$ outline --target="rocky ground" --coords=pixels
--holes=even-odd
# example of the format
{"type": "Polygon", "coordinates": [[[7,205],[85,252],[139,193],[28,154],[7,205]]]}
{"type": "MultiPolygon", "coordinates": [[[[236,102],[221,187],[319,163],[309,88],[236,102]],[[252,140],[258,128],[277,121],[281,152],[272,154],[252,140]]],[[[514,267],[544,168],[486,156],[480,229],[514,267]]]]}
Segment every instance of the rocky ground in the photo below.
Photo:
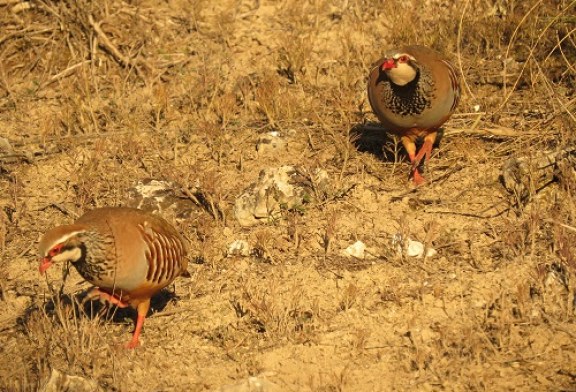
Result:
{"type": "Polygon", "coordinates": [[[574,307],[576,208],[573,148],[576,132],[574,1],[400,1],[180,0],[111,2],[0,1],[0,241],[0,390],[207,391],[568,390],[576,389],[576,334],[574,307]],[[70,222],[90,208],[115,205],[136,206],[159,213],[175,225],[191,243],[189,278],[182,278],[155,300],[137,350],[121,348],[133,329],[134,311],[120,309],[98,316],[98,304],[78,305],[88,286],[72,268],[52,268],[46,277],[38,276],[37,240],[49,227],[70,222]],[[415,42],[442,50],[461,73],[463,98],[426,168],[427,184],[416,189],[408,180],[409,167],[402,146],[379,126],[367,102],[365,87],[369,68],[385,48],[415,42]]]}

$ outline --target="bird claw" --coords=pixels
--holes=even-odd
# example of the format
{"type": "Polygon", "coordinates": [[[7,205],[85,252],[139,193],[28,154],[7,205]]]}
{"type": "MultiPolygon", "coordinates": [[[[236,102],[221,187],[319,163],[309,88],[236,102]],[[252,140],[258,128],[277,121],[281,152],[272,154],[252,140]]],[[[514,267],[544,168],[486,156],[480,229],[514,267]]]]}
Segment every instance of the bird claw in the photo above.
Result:
{"type": "Polygon", "coordinates": [[[101,302],[115,305],[120,308],[125,308],[129,306],[129,304],[125,302],[120,298],[105,292],[96,287],[91,289],[83,300],[81,304],[84,305],[88,301],[98,298],[101,302]]]}
{"type": "Polygon", "coordinates": [[[136,341],[132,340],[131,341],[125,344],[124,347],[127,349],[134,349],[139,346],[139,342],[137,339],[136,341]]]}
{"type": "Polygon", "coordinates": [[[415,168],[413,168],[412,175],[413,182],[418,186],[423,184],[426,182],[425,178],[421,175],[417,167],[415,168]]]}

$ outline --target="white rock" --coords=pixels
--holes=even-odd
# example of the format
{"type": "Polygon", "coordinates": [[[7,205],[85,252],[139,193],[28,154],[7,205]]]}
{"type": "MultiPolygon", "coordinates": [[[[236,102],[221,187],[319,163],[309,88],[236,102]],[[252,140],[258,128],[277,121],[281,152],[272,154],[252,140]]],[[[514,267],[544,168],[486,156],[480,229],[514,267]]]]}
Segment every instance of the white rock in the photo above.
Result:
{"type": "Polygon", "coordinates": [[[162,193],[173,188],[173,184],[167,182],[152,179],[145,182],[139,181],[135,187],[134,187],[137,192],[144,198],[157,197],[161,202],[163,198],[162,193]]]}
{"type": "Polygon", "coordinates": [[[353,244],[347,247],[343,252],[344,256],[352,257],[360,259],[364,259],[365,257],[366,246],[362,241],[358,240],[353,244]]]}
{"type": "MultiPolygon", "coordinates": [[[[392,236],[392,244],[395,248],[397,253],[400,255],[405,251],[405,254],[409,257],[423,258],[425,245],[419,241],[415,241],[409,238],[403,241],[403,237],[401,233],[397,233],[392,236]],[[404,245],[405,249],[401,246],[404,245]]],[[[436,255],[437,251],[434,249],[429,247],[426,251],[426,257],[430,258],[436,255]]]]}
{"type": "Polygon", "coordinates": [[[128,189],[128,199],[126,205],[129,207],[137,208],[153,212],[164,213],[169,210],[173,211],[177,219],[187,219],[191,214],[193,210],[197,208],[191,200],[182,198],[176,195],[177,185],[171,182],[167,181],[152,179],[146,179],[137,182],[134,187],[128,189]]]}
{"type": "MultiPolygon", "coordinates": [[[[408,239],[407,248],[406,252],[409,257],[415,257],[420,258],[424,256],[424,250],[425,246],[421,242],[408,239]]],[[[428,248],[426,251],[426,257],[432,257],[437,254],[436,250],[432,248],[428,248]]]]}
{"type": "Polygon", "coordinates": [[[250,255],[250,247],[247,241],[243,240],[234,240],[228,247],[227,251],[227,255],[228,257],[233,256],[243,256],[245,257],[250,255]]]}
{"type": "MultiPolygon", "coordinates": [[[[243,194],[236,199],[234,207],[234,214],[239,223],[243,226],[250,226],[280,218],[282,209],[289,209],[302,205],[313,192],[297,168],[293,166],[282,166],[277,168],[268,168],[261,171],[257,181],[244,190],[243,194]]],[[[312,175],[315,189],[322,189],[328,181],[328,176],[325,171],[319,170],[312,175]]]]}

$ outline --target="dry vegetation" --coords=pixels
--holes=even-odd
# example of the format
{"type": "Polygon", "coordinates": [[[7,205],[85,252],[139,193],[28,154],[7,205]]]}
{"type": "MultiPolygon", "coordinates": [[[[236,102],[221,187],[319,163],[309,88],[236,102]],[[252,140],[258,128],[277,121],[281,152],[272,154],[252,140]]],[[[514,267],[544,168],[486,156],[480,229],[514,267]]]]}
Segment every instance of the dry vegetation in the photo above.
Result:
{"type": "Polygon", "coordinates": [[[169,1],[1,0],[0,9],[0,281],[0,390],[37,390],[54,370],[96,381],[103,391],[212,390],[259,375],[287,391],[477,390],[574,390],[576,383],[576,331],[574,310],[576,283],[576,180],[572,148],[576,139],[576,2],[568,0],[367,1],[281,0],[169,1]],[[118,346],[130,337],[133,312],[99,312],[77,304],[87,286],[74,271],[52,269],[45,280],[37,272],[36,240],[47,228],[66,222],[93,207],[129,204],[130,188],[146,178],[173,182],[175,197],[197,201],[184,219],[165,213],[192,242],[190,278],[177,280],[173,292],[159,298],[145,326],[142,347],[130,352],[118,346]],[[407,180],[408,166],[399,144],[379,130],[366,99],[365,80],[371,64],[385,47],[415,42],[438,48],[450,56],[462,73],[463,101],[447,127],[427,171],[428,185],[414,191],[407,180]],[[299,164],[304,172],[326,169],[331,181],[305,204],[268,223],[242,229],[231,212],[235,200],[263,168],[299,164]],[[565,150],[565,157],[544,186],[535,165],[526,164],[518,177],[523,186],[510,195],[500,184],[501,166],[514,157],[529,163],[543,153],[565,150]],[[423,260],[398,254],[390,240],[399,233],[437,249],[438,255],[423,260]],[[288,145],[282,153],[266,154],[255,151],[260,135],[278,130],[288,145]],[[357,260],[343,257],[340,251],[357,240],[365,242],[372,258],[357,260]],[[227,246],[235,239],[244,239],[254,248],[250,257],[225,257],[227,246]]]}

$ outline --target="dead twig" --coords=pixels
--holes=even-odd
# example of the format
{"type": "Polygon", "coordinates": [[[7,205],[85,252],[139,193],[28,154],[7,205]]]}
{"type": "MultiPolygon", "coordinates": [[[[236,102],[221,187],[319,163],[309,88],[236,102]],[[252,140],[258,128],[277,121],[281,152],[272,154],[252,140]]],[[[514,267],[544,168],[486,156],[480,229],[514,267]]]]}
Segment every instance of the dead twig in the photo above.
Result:
{"type": "MultiPolygon", "coordinates": [[[[444,128],[444,135],[456,135],[460,134],[469,135],[482,135],[486,136],[509,137],[537,136],[542,134],[541,132],[531,131],[517,131],[511,128],[504,127],[492,128],[482,128],[478,129],[473,126],[468,128],[444,128]]],[[[386,132],[386,129],[382,126],[370,124],[366,124],[362,126],[362,131],[379,131],[386,132]]]]}
{"type": "Polygon", "coordinates": [[[70,210],[64,206],[60,204],[56,203],[51,203],[45,206],[46,207],[39,208],[39,211],[43,211],[48,208],[52,207],[56,209],[65,215],[69,216],[75,219],[76,219],[80,216],[78,214],[70,210]]]}
{"type": "Polygon", "coordinates": [[[543,219],[544,222],[555,224],[560,226],[566,229],[571,231],[576,232],[576,227],[564,224],[552,219],[543,219]]]}
{"type": "MultiPolygon", "coordinates": [[[[110,53],[117,62],[124,67],[133,67],[137,73],[142,74],[137,64],[127,57],[123,55],[120,51],[110,40],[104,31],[100,28],[100,22],[95,22],[93,16],[89,14],[88,19],[89,23],[98,36],[101,42],[101,46],[109,53],[110,53]]],[[[142,64],[149,72],[152,68],[145,60],[140,60],[138,63],[142,64]]]]}
{"type": "Polygon", "coordinates": [[[541,132],[537,132],[517,131],[513,129],[504,127],[497,128],[471,129],[462,128],[458,129],[452,128],[445,129],[444,135],[458,135],[456,134],[473,135],[495,136],[500,137],[513,137],[534,136],[541,135],[541,132]]]}
{"type": "Polygon", "coordinates": [[[92,60],[84,60],[80,62],[69,67],[57,74],[53,76],[47,81],[43,83],[40,87],[40,90],[59,80],[69,76],[78,68],[86,64],[90,64],[92,60]]]}

